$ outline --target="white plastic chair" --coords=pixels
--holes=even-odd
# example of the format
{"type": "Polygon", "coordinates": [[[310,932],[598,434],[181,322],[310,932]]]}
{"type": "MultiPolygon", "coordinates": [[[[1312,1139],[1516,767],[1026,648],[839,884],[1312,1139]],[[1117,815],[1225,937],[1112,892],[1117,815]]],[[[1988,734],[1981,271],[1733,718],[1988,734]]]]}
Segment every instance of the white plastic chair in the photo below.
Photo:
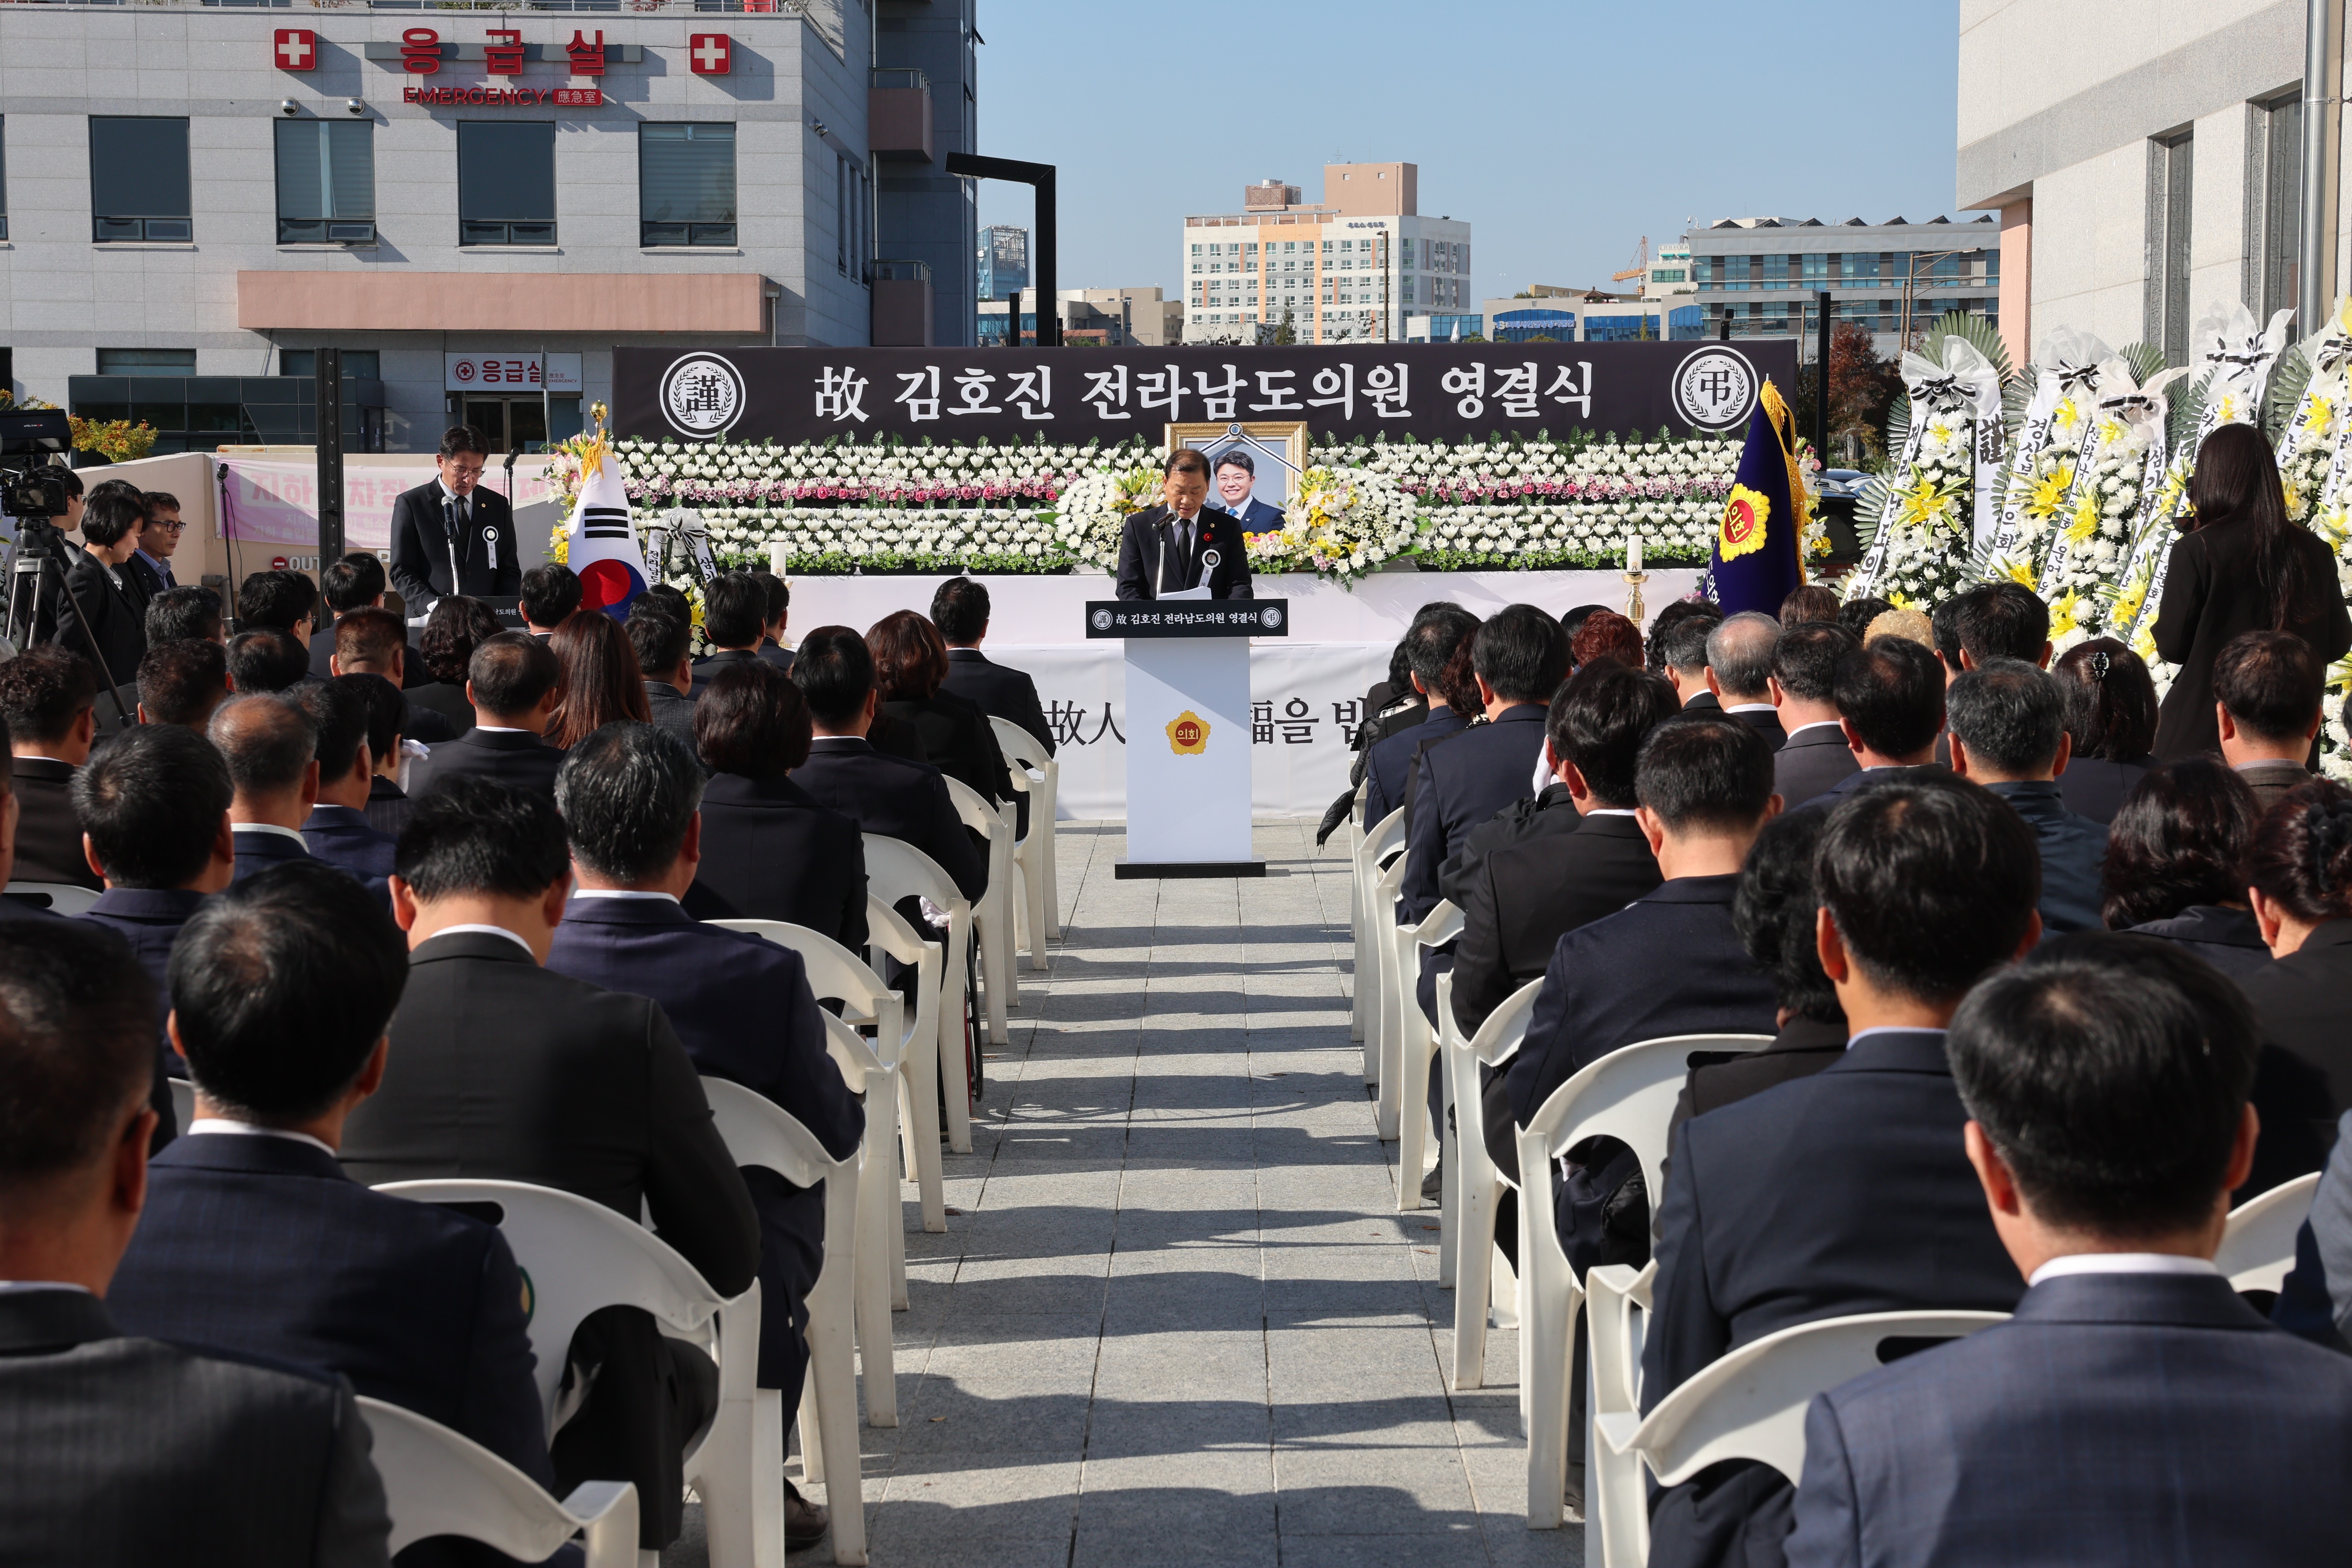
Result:
{"type": "MultiPolygon", "coordinates": [[[[1726,1353],[1661,1400],[1645,1419],[1618,1414],[1596,1419],[1594,1437],[1620,1454],[1637,1455],[1664,1486],[1678,1485],[1709,1465],[1741,1458],[1768,1464],[1793,1484],[1801,1479],[1805,1454],[1803,1419],[1812,1397],[1879,1367],[1888,1340],[1956,1339],[2007,1321],[2008,1314],[1977,1311],[1901,1311],[1834,1318],[1793,1326],[1726,1353]]],[[[1631,1555],[1611,1560],[1637,1565],[1646,1560],[1649,1544],[1647,1505],[1631,1510],[1623,1537],[1631,1555]]]]}
{"type": "Polygon", "coordinates": [[[585,1568],[635,1568],[638,1562],[639,1510],[634,1485],[626,1481],[585,1481],[560,1502],[509,1461],[462,1435],[396,1405],[362,1395],[355,1401],[371,1431],[371,1458],[383,1485],[392,1527],[388,1550],[395,1553],[415,1541],[434,1536],[457,1536],[484,1543],[526,1563],[546,1561],[576,1532],[585,1531],[585,1568]]]}
{"type": "MultiPolygon", "coordinates": [[[[904,1023],[904,1045],[899,1054],[899,1075],[906,1103],[898,1125],[902,1146],[900,1169],[914,1171],[919,1185],[920,1221],[927,1233],[946,1232],[939,1097],[941,991],[945,971],[942,943],[923,937],[892,907],[869,894],[867,904],[869,957],[877,952],[917,970],[915,1017],[904,1023]]],[[[891,1226],[894,1304],[899,1310],[907,1308],[902,1226],[891,1226]]],[[[880,974],[878,963],[869,966],[869,973],[880,974]]]]}
{"type": "Polygon", "coordinates": [[[12,880],[5,884],[5,892],[8,895],[41,900],[51,912],[67,917],[78,916],[90,909],[100,898],[99,891],[74,884],[12,880]]]}
{"type": "MultiPolygon", "coordinates": [[[[1400,851],[1373,881],[1372,909],[1369,911],[1378,964],[1381,1010],[1377,1077],[1374,1083],[1377,1137],[1385,1142],[1398,1138],[1402,1101],[1400,1087],[1403,1049],[1403,1017],[1399,1005],[1401,952],[1395,913],[1408,857],[1400,851]]],[[[1403,992],[1408,1006],[1412,1000],[1409,985],[1403,992]]]]}
{"type": "Polygon", "coordinates": [[[1423,947],[1434,948],[1455,939],[1464,928],[1464,915],[1450,900],[1443,900],[1418,926],[1397,929],[1399,951],[1397,1000],[1402,1028],[1399,1058],[1399,1211],[1418,1211],[1422,1203],[1421,1186],[1431,1121],[1425,1106],[1431,1063],[1436,1049],[1436,1031],[1418,1003],[1417,985],[1423,947]]]}
{"type": "Polygon", "coordinates": [[[1534,1201],[1549,1185],[1540,1176],[1548,1163],[1587,1139],[1607,1136],[1626,1143],[1639,1158],[1653,1211],[1663,1199],[1662,1169],[1672,1110],[1696,1051],[1754,1051],[1769,1044],[1771,1037],[1688,1035],[1639,1042],[1608,1053],[1570,1078],[1550,1095],[1517,1137],[1524,1199],[1518,1206],[1519,1327],[1528,1444],[1528,1524],[1531,1529],[1558,1528],[1563,1521],[1572,1326],[1582,1290],[1561,1248],[1549,1205],[1534,1201]]]}
{"type": "MultiPolygon", "coordinates": [[[[803,1124],[773,1102],[732,1081],[705,1077],[702,1083],[720,1134],[738,1165],[768,1169],[801,1188],[825,1184],[824,1260],[807,1295],[810,1365],[799,1411],[805,1479],[828,1483],[834,1518],[831,1537],[836,1564],[863,1564],[866,1555],[853,1334],[859,1180],[857,1156],[835,1160],[803,1124]]],[[[762,1568],[782,1568],[784,1499],[781,1483],[783,1423],[781,1390],[755,1389],[752,1394],[757,1558],[762,1568]]]]}
{"type": "Polygon", "coordinates": [[[1389,961],[1391,951],[1385,926],[1393,923],[1393,885],[1382,895],[1384,863],[1393,858],[1397,863],[1396,876],[1401,880],[1405,826],[1401,808],[1367,831],[1356,852],[1353,884],[1359,904],[1353,970],[1354,1014],[1350,1037],[1362,1041],[1364,1082],[1376,1089],[1381,1081],[1389,961]]]}
{"type": "Polygon", "coordinates": [[[944,779],[963,826],[987,837],[987,885],[973,912],[989,1040],[1000,1046],[1009,1044],[1008,1009],[1018,1005],[1018,984],[1013,963],[1013,827],[1008,816],[971,787],[952,778],[944,779]]]}
{"type": "Polygon", "coordinates": [[[1028,953],[1033,971],[1047,969],[1046,937],[1060,935],[1058,921],[1050,907],[1055,837],[1055,797],[1057,792],[1058,764],[1034,735],[1010,721],[992,716],[991,727],[1007,761],[1014,787],[1024,792],[1030,803],[1029,831],[1014,846],[1013,865],[1021,879],[1023,896],[1014,905],[1026,927],[1022,945],[1028,953]]]}
{"type": "Polygon", "coordinates": [[[174,1077],[166,1079],[174,1112],[176,1128],[179,1132],[184,1133],[194,1118],[194,1093],[193,1084],[187,1079],[174,1077]]]}
{"type": "MultiPolygon", "coordinates": [[[[1638,1426],[1641,1360],[1656,1270],[1654,1259],[1638,1272],[1624,1265],[1598,1266],[1588,1271],[1585,1283],[1588,1337],[1588,1401],[1592,1423],[1629,1416],[1638,1426]]],[[[1632,1521],[1647,1516],[1648,1501],[1639,1458],[1612,1449],[1595,1434],[1587,1444],[1584,1561],[1594,1568],[1639,1568],[1647,1552],[1632,1531],[1632,1521]]]]}
{"type": "Polygon", "coordinates": [[[2234,1289],[2279,1291],[2294,1265],[2298,1233],[2309,1212],[2321,1173],[2310,1173],[2271,1189],[2230,1212],[2213,1263],[2234,1289]]]}
{"type": "MultiPolygon", "coordinates": [[[[1351,795],[1345,822],[1349,871],[1351,954],[1360,963],[1364,950],[1367,928],[1365,919],[1368,891],[1361,875],[1361,853],[1366,838],[1366,825],[1360,820],[1365,803],[1366,785],[1359,784],[1351,795]]],[[[1366,998],[1360,984],[1351,984],[1350,1040],[1358,1043],[1365,1038],[1366,998]]]]}
{"type": "MultiPolygon", "coordinates": [[[[1537,980],[1521,986],[1484,1020],[1474,1037],[1463,1041],[1448,1006],[1441,1005],[1441,1024],[1448,1034],[1447,1064],[1459,1127],[1454,1143],[1453,1189],[1455,1193],[1454,1386],[1458,1391],[1481,1388],[1489,1316],[1496,1293],[1493,1289],[1496,1213],[1503,1190],[1513,1185],[1495,1164],[1485,1145],[1482,1118],[1475,1109],[1483,1106],[1480,1064],[1499,1065],[1518,1050],[1542,984],[1537,980]]],[[[1442,978],[1450,1003],[1451,974],[1442,978]]]]}
{"type": "Polygon", "coordinates": [[[596,1203],[560,1190],[516,1182],[476,1179],[433,1179],[386,1184],[376,1190],[424,1203],[497,1205],[499,1226],[531,1286],[532,1311],[527,1330],[536,1361],[535,1376],[552,1436],[557,1396],[573,1332],[591,1313],[612,1305],[646,1310],[667,1331],[711,1348],[719,1373],[719,1408],[685,1458],[684,1472],[704,1500],[712,1568],[773,1568],[782,1562],[781,1426],[772,1445],[761,1442],[754,1416],[760,1314],[759,1282],[731,1300],[719,1296],[693,1266],[649,1229],[596,1203]],[[772,1489],[777,1556],[761,1552],[767,1503],[762,1488],[772,1489]]]}
{"type": "MultiPolygon", "coordinates": [[[[864,835],[869,896],[887,906],[908,897],[920,897],[948,912],[949,922],[937,992],[937,1081],[944,1086],[948,1142],[953,1152],[971,1153],[970,1079],[965,1037],[967,976],[966,950],[971,938],[973,910],[946,872],[929,856],[899,839],[869,833],[864,835]]],[[[917,1137],[930,1098],[940,1091],[915,1081],[909,1090],[916,1103],[917,1137]]]]}

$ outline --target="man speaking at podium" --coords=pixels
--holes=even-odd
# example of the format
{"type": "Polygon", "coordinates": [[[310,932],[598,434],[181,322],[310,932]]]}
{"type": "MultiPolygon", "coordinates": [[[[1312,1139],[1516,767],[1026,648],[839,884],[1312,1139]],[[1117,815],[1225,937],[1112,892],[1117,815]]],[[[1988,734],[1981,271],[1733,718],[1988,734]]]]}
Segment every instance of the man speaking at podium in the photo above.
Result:
{"type": "Polygon", "coordinates": [[[521,574],[511,510],[505,497],[479,486],[488,455],[488,438],[478,428],[463,424],[445,431],[437,453],[438,479],[398,496],[391,521],[392,549],[389,574],[413,621],[422,618],[438,599],[452,593],[477,595],[518,595],[521,574]]]}
{"type": "Polygon", "coordinates": [[[1198,449],[1180,448],[1163,461],[1163,505],[1135,513],[1127,520],[1121,544],[1115,593],[1120,600],[1150,600],[1206,585],[1210,599],[1248,599],[1254,596],[1241,523],[1229,513],[1204,508],[1212,479],[1207,459],[1198,449]]]}

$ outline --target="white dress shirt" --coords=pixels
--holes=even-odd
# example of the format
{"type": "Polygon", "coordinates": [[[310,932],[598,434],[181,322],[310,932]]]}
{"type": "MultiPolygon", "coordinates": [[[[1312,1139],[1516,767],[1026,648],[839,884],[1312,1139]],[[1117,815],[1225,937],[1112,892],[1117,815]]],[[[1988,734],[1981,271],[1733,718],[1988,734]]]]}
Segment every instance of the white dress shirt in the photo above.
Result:
{"type": "Polygon", "coordinates": [[[278,825],[260,822],[243,822],[232,820],[230,825],[233,832],[257,832],[278,835],[308,846],[299,832],[278,825]]]}
{"type": "Polygon", "coordinates": [[[446,927],[436,932],[435,937],[451,934],[495,934],[514,942],[530,955],[534,963],[538,962],[537,955],[526,940],[519,934],[506,928],[486,923],[462,923],[446,927]]]}
{"type": "Polygon", "coordinates": [[[215,1116],[194,1119],[185,1131],[185,1135],[228,1135],[272,1138],[306,1144],[333,1158],[335,1152],[321,1141],[308,1134],[288,1130],[275,1129],[227,1118],[215,1116]]]}
{"type": "Polygon", "coordinates": [[[2177,1254],[2120,1253],[2084,1253],[2053,1258],[2038,1268],[2028,1279],[2029,1289],[2051,1279],[2077,1275],[2102,1274],[2143,1274],[2219,1277],[2219,1270],[2210,1259],[2177,1254]]]}
{"type": "Polygon", "coordinates": [[[575,888],[570,896],[572,900],[667,900],[676,905],[679,902],[676,896],[661,890],[650,889],[601,889],[575,888]]]}

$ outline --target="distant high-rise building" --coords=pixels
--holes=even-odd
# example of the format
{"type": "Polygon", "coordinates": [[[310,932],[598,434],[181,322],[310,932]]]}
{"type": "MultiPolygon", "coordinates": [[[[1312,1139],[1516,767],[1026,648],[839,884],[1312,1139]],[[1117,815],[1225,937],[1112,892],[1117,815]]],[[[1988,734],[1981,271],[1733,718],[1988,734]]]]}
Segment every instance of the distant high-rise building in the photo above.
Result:
{"type": "Polygon", "coordinates": [[[977,298],[982,300],[1003,300],[1009,293],[1030,286],[1029,230],[1011,226],[989,226],[979,230],[977,298]]]}
{"type": "Polygon", "coordinates": [[[1471,277],[1470,223],[1417,214],[1417,165],[1395,163],[1327,164],[1323,202],[1304,205],[1299,187],[1272,177],[1246,187],[1242,211],[1185,216],[1181,253],[1185,342],[1255,342],[1277,331],[1286,315],[1299,342],[1396,341],[1403,338],[1405,317],[1476,308],[1471,277]]]}

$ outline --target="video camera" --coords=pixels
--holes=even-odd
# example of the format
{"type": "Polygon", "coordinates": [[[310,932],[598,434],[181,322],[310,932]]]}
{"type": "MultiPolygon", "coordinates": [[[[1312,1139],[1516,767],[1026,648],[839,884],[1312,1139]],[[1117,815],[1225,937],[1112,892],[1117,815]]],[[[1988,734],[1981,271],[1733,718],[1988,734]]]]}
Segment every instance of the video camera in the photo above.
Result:
{"type": "Polygon", "coordinates": [[[0,473],[0,510],[22,521],[44,521],[65,516],[68,510],[68,497],[61,471],[51,465],[16,472],[0,473]]]}
{"type": "Polygon", "coordinates": [[[22,521],[42,521],[64,516],[68,510],[66,482],[58,467],[71,447],[71,426],[67,414],[55,410],[0,410],[0,461],[13,458],[26,459],[26,466],[0,472],[0,510],[22,521]]]}

